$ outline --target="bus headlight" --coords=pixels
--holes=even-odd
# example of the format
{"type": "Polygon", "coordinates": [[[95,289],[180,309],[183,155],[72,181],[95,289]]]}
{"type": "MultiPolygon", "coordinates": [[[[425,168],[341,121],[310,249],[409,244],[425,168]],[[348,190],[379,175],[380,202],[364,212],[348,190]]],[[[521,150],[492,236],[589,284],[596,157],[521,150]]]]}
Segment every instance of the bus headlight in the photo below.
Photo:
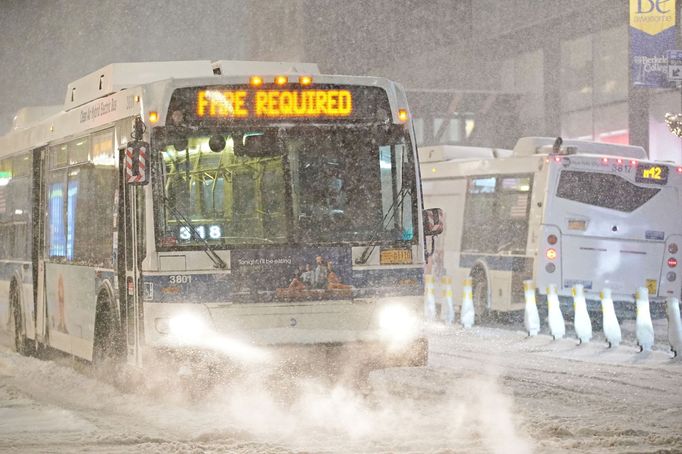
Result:
{"type": "Polygon", "coordinates": [[[168,331],[170,335],[182,341],[189,342],[195,341],[200,338],[201,335],[206,332],[206,325],[198,316],[191,314],[180,314],[169,319],[168,324],[168,331]]]}
{"type": "Polygon", "coordinates": [[[418,334],[419,322],[414,312],[402,305],[396,304],[389,304],[382,307],[379,313],[378,322],[381,338],[386,341],[394,345],[405,343],[413,339],[418,334]]]}

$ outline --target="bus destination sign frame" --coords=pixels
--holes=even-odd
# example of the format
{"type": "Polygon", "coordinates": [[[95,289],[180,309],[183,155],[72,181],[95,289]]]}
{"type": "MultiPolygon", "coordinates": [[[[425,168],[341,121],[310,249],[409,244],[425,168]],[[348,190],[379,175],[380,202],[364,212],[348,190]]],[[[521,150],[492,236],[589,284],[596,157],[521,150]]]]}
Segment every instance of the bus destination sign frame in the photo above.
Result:
{"type": "Polygon", "coordinates": [[[663,185],[667,184],[668,180],[669,168],[664,165],[654,163],[650,164],[644,163],[639,163],[636,170],[635,181],[639,183],[645,183],[663,185]]]}
{"type": "Polygon", "coordinates": [[[226,85],[178,88],[172,94],[167,117],[170,126],[187,126],[197,124],[213,124],[272,121],[303,122],[316,121],[327,122],[331,121],[374,122],[385,123],[391,121],[391,112],[388,94],[384,88],[374,86],[321,84],[317,86],[305,87],[295,85],[284,87],[272,85],[253,87],[246,85],[226,85]]]}
{"type": "Polygon", "coordinates": [[[309,118],[324,117],[349,117],[352,113],[353,99],[350,90],[320,89],[290,90],[243,90],[198,90],[196,97],[196,115],[201,118],[207,117],[276,118],[301,117],[309,118]]]}

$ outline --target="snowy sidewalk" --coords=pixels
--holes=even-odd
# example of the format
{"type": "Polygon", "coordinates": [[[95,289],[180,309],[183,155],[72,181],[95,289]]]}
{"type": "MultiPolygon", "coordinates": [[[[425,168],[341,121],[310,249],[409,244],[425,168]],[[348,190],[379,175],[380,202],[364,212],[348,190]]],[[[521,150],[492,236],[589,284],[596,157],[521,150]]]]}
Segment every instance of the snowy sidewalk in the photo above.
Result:
{"type": "Polygon", "coordinates": [[[447,369],[466,376],[485,377],[499,382],[503,393],[513,397],[519,427],[534,440],[538,452],[650,452],[657,451],[682,452],[682,390],[682,361],[661,350],[639,354],[633,340],[626,337],[626,343],[615,349],[607,349],[601,340],[578,346],[576,339],[568,338],[554,341],[548,334],[530,338],[522,331],[488,327],[476,327],[469,329],[430,325],[431,350],[429,366],[436,369],[447,369]]]}

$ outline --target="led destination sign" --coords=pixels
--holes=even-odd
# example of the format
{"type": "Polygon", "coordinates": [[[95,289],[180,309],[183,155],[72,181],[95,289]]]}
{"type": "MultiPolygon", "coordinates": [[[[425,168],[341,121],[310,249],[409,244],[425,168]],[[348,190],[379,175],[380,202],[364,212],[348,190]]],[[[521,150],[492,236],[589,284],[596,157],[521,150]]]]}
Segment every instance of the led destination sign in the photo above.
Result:
{"type": "Polygon", "coordinates": [[[385,122],[391,119],[391,110],[386,90],[380,87],[372,86],[320,84],[312,87],[285,87],[271,86],[253,87],[246,85],[227,85],[177,88],[174,92],[169,105],[168,122],[174,126],[188,126],[192,124],[228,123],[248,121],[272,121],[283,120],[297,122],[346,120],[350,121],[385,122]]]}
{"type": "Polygon", "coordinates": [[[308,89],[306,90],[257,90],[253,91],[241,90],[198,90],[196,98],[196,113],[198,117],[239,117],[243,118],[254,117],[280,118],[295,117],[347,117],[351,115],[353,102],[351,92],[347,90],[333,90],[308,89]]]}
{"type": "Polygon", "coordinates": [[[640,164],[637,166],[636,181],[642,183],[650,183],[664,185],[668,182],[668,167],[664,165],[652,164],[640,164]]]}

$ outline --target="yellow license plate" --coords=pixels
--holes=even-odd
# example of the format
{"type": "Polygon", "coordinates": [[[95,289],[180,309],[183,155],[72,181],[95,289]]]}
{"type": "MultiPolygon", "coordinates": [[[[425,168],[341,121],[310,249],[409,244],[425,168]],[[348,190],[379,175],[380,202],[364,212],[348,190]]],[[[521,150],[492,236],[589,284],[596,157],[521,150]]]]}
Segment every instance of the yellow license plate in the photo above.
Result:
{"type": "Polygon", "coordinates": [[[646,279],[646,286],[650,295],[656,295],[657,291],[657,280],[653,279],[646,279]]]}
{"type": "Polygon", "coordinates": [[[380,262],[382,265],[399,264],[410,264],[413,262],[412,257],[412,249],[387,249],[385,250],[381,250],[380,255],[380,262]]]}

